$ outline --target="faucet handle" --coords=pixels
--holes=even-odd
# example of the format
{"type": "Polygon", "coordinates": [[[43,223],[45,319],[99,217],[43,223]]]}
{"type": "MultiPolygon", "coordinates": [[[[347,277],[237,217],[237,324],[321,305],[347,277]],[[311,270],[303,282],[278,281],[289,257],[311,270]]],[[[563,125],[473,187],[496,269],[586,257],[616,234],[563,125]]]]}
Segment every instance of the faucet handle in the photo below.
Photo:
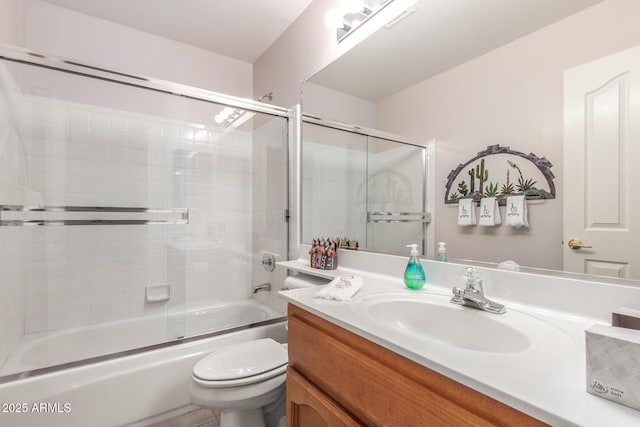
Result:
{"type": "Polygon", "coordinates": [[[472,277],[477,274],[475,267],[474,267],[468,266],[470,267],[465,267],[464,271],[461,273],[461,277],[466,280],[472,277]]]}
{"type": "Polygon", "coordinates": [[[466,267],[464,272],[461,275],[466,284],[466,288],[476,291],[482,292],[483,288],[482,284],[483,280],[482,273],[478,271],[473,267],[466,267]]]}
{"type": "Polygon", "coordinates": [[[462,299],[464,296],[465,290],[461,288],[457,287],[453,287],[452,290],[452,292],[454,296],[454,298],[458,299],[462,299]]]}
{"type": "Polygon", "coordinates": [[[465,290],[461,288],[457,287],[453,287],[452,290],[453,296],[450,301],[452,303],[461,304],[459,305],[464,305],[464,298],[465,290]]]}

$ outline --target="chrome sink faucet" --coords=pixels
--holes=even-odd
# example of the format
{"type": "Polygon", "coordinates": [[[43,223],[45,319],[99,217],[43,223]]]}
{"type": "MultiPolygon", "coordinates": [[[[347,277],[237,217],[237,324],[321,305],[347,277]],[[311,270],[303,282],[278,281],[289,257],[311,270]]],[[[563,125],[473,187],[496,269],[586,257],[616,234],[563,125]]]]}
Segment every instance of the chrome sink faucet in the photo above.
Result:
{"type": "Polygon", "coordinates": [[[466,285],[465,289],[453,287],[452,291],[454,295],[449,302],[472,307],[496,314],[503,314],[507,311],[504,305],[492,301],[485,297],[483,289],[482,274],[471,267],[467,267],[461,277],[465,280],[466,285]]]}

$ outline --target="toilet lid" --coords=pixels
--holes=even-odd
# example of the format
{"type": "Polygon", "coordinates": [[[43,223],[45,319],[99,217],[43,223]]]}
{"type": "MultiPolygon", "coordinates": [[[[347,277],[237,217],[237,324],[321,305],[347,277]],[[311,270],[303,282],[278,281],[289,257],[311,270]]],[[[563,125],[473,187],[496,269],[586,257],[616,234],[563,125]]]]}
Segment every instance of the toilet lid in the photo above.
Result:
{"type": "Polygon", "coordinates": [[[288,363],[287,351],[281,344],[269,338],[233,344],[225,347],[219,351],[213,353],[196,363],[193,370],[193,376],[199,379],[207,381],[227,381],[253,377],[284,366],[288,363]]]}

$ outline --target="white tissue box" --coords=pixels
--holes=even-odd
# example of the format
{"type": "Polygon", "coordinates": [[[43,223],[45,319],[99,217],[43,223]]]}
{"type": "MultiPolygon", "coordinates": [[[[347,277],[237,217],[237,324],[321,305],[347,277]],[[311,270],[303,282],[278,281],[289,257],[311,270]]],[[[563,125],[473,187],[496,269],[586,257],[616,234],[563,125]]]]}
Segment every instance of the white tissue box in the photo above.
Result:
{"type": "Polygon", "coordinates": [[[640,410],[640,331],[636,330],[602,325],[594,325],[586,330],[587,386],[587,391],[592,394],[621,404],[635,409],[640,410]]]}

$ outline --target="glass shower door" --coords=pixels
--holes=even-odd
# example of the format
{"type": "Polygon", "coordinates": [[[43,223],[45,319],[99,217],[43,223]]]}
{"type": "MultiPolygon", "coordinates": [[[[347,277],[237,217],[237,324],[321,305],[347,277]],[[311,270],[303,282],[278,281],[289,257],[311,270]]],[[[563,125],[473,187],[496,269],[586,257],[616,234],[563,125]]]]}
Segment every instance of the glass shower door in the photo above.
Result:
{"type": "MultiPolygon", "coordinates": [[[[167,279],[172,293],[168,308],[168,339],[178,339],[219,332],[260,322],[281,315],[266,306],[254,304],[252,299],[254,286],[274,279],[262,269],[261,259],[262,253],[287,254],[287,225],[283,219],[287,200],[286,173],[287,119],[258,113],[243,112],[243,120],[230,126],[201,122],[194,125],[194,134],[202,133],[202,141],[177,141],[167,149],[169,155],[168,194],[171,207],[189,206],[190,223],[184,227],[168,226],[167,279]]],[[[224,106],[212,106],[201,101],[189,100],[191,107],[212,108],[211,117],[224,106]]]]}
{"type": "Polygon", "coordinates": [[[304,143],[302,149],[302,242],[309,243],[315,238],[333,238],[340,236],[359,241],[361,245],[366,244],[367,166],[367,137],[361,135],[327,127],[304,123],[303,131],[304,143]]]}
{"type": "Polygon", "coordinates": [[[262,113],[238,109],[210,100],[203,90],[190,97],[148,87],[145,79],[123,77],[124,85],[116,77],[84,68],[72,71],[1,58],[0,63],[0,303],[0,377],[156,345],[181,338],[243,327],[283,315],[254,301],[252,288],[262,278],[256,254],[266,250],[286,255],[286,224],[282,215],[286,202],[287,112],[262,113]],[[214,118],[226,107],[233,111],[219,124],[214,118]]]}
{"type": "Polygon", "coordinates": [[[426,225],[429,219],[426,210],[425,188],[426,184],[426,152],[425,148],[368,136],[367,147],[367,249],[393,253],[407,253],[406,245],[414,243],[425,253],[426,225]]]}
{"type": "Polygon", "coordinates": [[[302,171],[302,242],[310,244],[313,238],[324,238],[340,236],[358,240],[360,249],[397,254],[406,254],[406,244],[417,243],[422,254],[426,254],[425,238],[430,216],[426,211],[427,147],[371,136],[326,125],[304,122],[303,126],[302,171]]]}

